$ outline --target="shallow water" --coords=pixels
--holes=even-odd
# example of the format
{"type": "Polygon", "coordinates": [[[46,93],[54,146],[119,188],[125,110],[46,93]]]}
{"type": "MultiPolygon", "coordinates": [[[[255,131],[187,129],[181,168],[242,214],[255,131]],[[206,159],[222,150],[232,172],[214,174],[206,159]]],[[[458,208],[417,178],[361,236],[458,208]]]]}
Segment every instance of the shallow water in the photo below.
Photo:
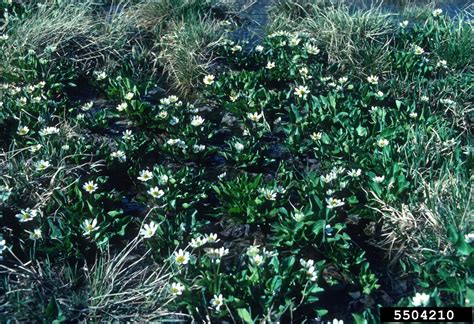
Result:
{"type": "Polygon", "coordinates": [[[473,1],[467,0],[441,0],[437,1],[421,0],[415,0],[417,1],[409,0],[386,0],[380,1],[360,0],[357,1],[352,1],[355,8],[362,9],[366,9],[371,7],[372,3],[381,3],[381,7],[384,11],[395,12],[401,12],[404,8],[408,8],[414,4],[421,6],[422,5],[428,5],[434,3],[433,7],[440,8],[447,14],[451,16],[455,16],[459,11],[464,10],[474,10],[473,1]]]}
{"type": "MultiPolygon", "coordinates": [[[[415,5],[427,5],[434,3],[433,7],[444,9],[443,12],[451,16],[456,16],[460,11],[464,10],[474,17],[474,1],[470,0],[441,0],[437,1],[425,0],[384,0],[380,1],[370,0],[353,0],[345,2],[356,10],[366,10],[375,5],[379,5],[383,11],[396,13],[401,12],[406,8],[415,5]]],[[[268,9],[275,0],[254,0],[252,5],[243,12],[243,17],[248,21],[240,28],[234,32],[234,36],[238,39],[248,39],[252,43],[257,42],[263,35],[268,19],[268,9]]],[[[227,0],[226,2],[230,3],[236,8],[244,8],[249,4],[250,0],[227,0]]]]}

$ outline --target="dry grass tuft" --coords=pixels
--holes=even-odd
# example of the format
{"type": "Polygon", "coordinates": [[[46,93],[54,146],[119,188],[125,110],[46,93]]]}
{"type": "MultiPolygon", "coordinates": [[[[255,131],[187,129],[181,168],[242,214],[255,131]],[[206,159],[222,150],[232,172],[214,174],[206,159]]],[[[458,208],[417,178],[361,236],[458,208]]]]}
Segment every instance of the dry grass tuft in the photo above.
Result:
{"type": "Polygon", "coordinates": [[[166,307],[172,299],[168,292],[168,282],[172,275],[169,267],[159,265],[153,262],[150,256],[150,250],[142,252],[139,247],[144,245],[142,239],[136,238],[129,243],[119,253],[113,252],[109,249],[99,257],[91,268],[72,266],[65,262],[57,262],[53,264],[48,260],[23,262],[10,251],[16,263],[8,265],[0,265],[0,274],[4,277],[3,286],[5,293],[0,299],[0,318],[21,321],[34,321],[37,316],[51,320],[60,319],[62,315],[71,320],[86,319],[93,321],[119,321],[136,320],[147,321],[163,319],[183,319],[186,315],[167,311],[166,307]]]}
{"type": "Polygon", "coordinates": [[[373,7],[367,10],[352,12],[349,6],[342,2],[331,3],[327,1],[289,1],[283,0],[276,3],[270,13],[272,22],[269,27],[270,31],[274,31],[282,29],[298,32],[306,32],[314,36],[319,45],[327,54],[330,63],[337,63],[343,66],[359,67],[366,74],[381,74],[389,70],[389,62],[388,58],[390,54],[389,46],[394,25],[390,18],[391,14],[383,13],[379,7],[373,7]]]}

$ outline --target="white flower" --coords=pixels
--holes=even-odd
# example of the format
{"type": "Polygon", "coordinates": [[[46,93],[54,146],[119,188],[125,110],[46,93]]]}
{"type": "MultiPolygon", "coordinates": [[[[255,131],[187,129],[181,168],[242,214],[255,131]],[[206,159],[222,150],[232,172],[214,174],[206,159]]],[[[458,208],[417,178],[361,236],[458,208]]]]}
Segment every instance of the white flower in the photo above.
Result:
{"type": "Polygon", "coordinates": [[[190,253],[181,249],[179,251],[175,252],[174,253],[174,258],[175,262],[179,265],[186,265],[189,261],[190,257],[190,253]]]}
{"type": "Polygon", "coordinates": [[[233,53],[242,51],[242,46],[238,45],[234,45],[236,46],[231,47],[231,50],[233,53]]]}
{"type": "Polygon", "coordinates": [[[310,259],[307,260],[307,261],[303,259],[300,259],[300,264],[305,268],[310,268],[308,267],[314,266],[314,260],[310,259]]]}
{"type": "Polygon", "coordinates": [[[341,174],[345,172],[345,168],[343,167],[338,167],[334,166],[331,171],[332,172],[337,174],[341,174]]]}
{"type": "Polygon", "coordinates": [[[299,69],[299,72],[303,78],[309,77],[308,76],[309,71],[307,67],[303,67],[299,69]]]}
{"type": "Polygon", "coordinates": [[[263,52],[264,48],[262,45],[258,45],[255,47],[255,51],[260,53],[263,52]]]}
{"type": "Polygon", "coordinates": [[[198,248],[206,244],[209,241],[203,236],[200,237],[191,239],[190,246],[193,248],[198,248]]]}
{"type": "Polygon", "coordinates": [[[169,103],[174,104],[179,102],[179,98],[178,97],[174,95],[169,95],[167,99],[168,99],[169,103]]]}
{"type": "Polygon", "coordinates": [[[21,106],[23,106],[27,104],[27,99],[24,97],[23,97],[18,100],[18,104],[21,106]]]}
{"type": "Polygon", "coordinates": [[[406,28],[408,26],[409,22],[408,20],[405,20],[401,22],[400,21],[399,26],[402,28],[406,28]]]}
{"type": "Polygon", "coordinates": [[[164,111],[160,111],[158,115],[159,115],[160,118],[164,119],[168,116],[168,112],[163,110],[164,111]]]}
{"type": "Polygon", "coordinates": [[[42,98],[40,96],[36,96],[31,99],[31,100],[33,103],[37,103],[41,102],[42,98]]]}
{"type": "Polygon", "coordinates": [[[23,127],[19,127],[17,131],[17,134],[21,136],[22,136],[26,135],[29,131],[29,128],[26,126],[21,126],[23,127]]]}
{"type": "Polygon", "coordinates": [[[35,144],[37,145],[33,145],[29,148],[30,152],[34,153],[41,149],[42,145],[40,144],[35,144]]]}
{"type": "Polygon", "coordinates": [[[269,62],[271,61],[267,62],[266,69],[272,69],[276,66],[275,62],[269,62]]]}
{"type": "Polygon", "coordinates": [[[183,149],[187,148],[187,146],[183,140],[179,139],[169,139],[167,142],[168,145],[172,146],[177,145],[179,147],[183,148],[183,149]]]}
{"type": "MultiPolygon", "coordinates": [[[[6,241],[3,239],[1,239],[0,242],[0,257],[1,255],[6,248],[6,241]]],[[[0,258],[1,260],[1,256],[0,258]]]]}
{"type": "Polygon", "coordinates": [[[340,77],[338,80],[339,83],[342,84],[346,83],[348,81],[348,77],[343,76],[345,77],[340,77]]]}
{"type": "Polygon", "coordinates": [[[143,228],[140,231],[140,235],[144,237],[143,238],[147,239],[153,237],[156,232],[157,228],[158,230],[158,225],[154,222],[152,221],[148,224],[144,224],[143,228]]]}
{"type": "Polygon", "coordinates": [[[421,96],[420,99],[420,101],[424,102],[428,102],[429,101],[429,97],[427,96],[421,96]]]}
{"type": "Polygon", "coordinates": [[[351,177],[355,178],[360,176],[361,174],[361,169],[353,169],[347,172],[347,174],[351,177]]]}
{"type": "Polygon", "coordinates": [[[314,260],[310,259],[307,260],[307,261],[303,259],[300,259],[300,263],[304,269],[307,276],[310,281],[316,281],[318,277],[317,278],[317,273],[316,269],[314,265],[314,260]]]}
{"type": "Polygon", "coordinates": [[[128,92],[125,96],[124,98],[127,100],[132,100],[134,96],[134,93],[130,92],[128,92]]]}
{"type": "Polygon", "coordinates": [[[414,307],[423,306],[421,307],[427,306],[429,302],[430,296],[424,293],[420,294],[421,293],[416,293],[414,297],[412,299],[412,303],[414,307]]]}
{"type": "Polygon", "coordinates": [[[97,219],[88,219],[83,222],[82,227],[84,231],[84,236],[88,236],[93,232],[100,228],[97,225],[97,219]]]}
{"type": "Polygon", "coordinates": [[[143,182],[145,182],[153,178],[153,173],[151,171],[147,170],[141,170],[139,174],[139,178],[138,176],[137,179],[143,182]]]}
{"type": "Polygon", "coordinates": [[[162,190],[158,188],[159,187],[149,188],[148,192],[152,197],[156,198],[160,198],[165,194],[163,190],[162,190]]]}
{"type": "Polygon", "coordinates": [[[91,193],[95,192],[98,188],[98,187],[99,186],[92,181],[88,181],[90,182],[86,182],[83,186],[83,188],[86,192],[91,193]]]}
{"type": "Polygon", "coordinates": [[[298,45],[300,43],[301,39],[297,37],[294,37],[290,39],[289,42],[289,46],[293,47],[298,45]]]}
{"type": "Polygon", "coordinates": [[[306,52],[311,55],[316,55],[320,53],[320,49],[316,46],[309,44],[305,44],[304,49],[305,47],[306,52]]]}
{"type": "Polygon", "coordinates": [[[306,269],[306,274],[310,281],[316,281],[317,279],[317,272],[314,266],[311,266],[306,269]]]}
{"type": "Polygon", "coordinates": [[[328,322],[328,324],[344,324],[343,320],[333,319],[333,320],[332,322],[328,322]]]}
{"type": "Polygon", "coordinates": [[[126,155],[123,151],[119,150],[117,151],[115,151],[111,153],[111,157],[113,158],[117,158],[120,162],[125,162],[126,160],[126,155]]]}
{"type": "Polygon", "coordinates": [[[300,98],[306,99],[308,94],[310,93],[309,89],[305,86],[297,86],[296,88],[295,86],[294,94],[300,98]]]}
{"type": "Polygon", "coordinates": [[[89,103],[85,103],[81,108],[82,111],[86,111],[90,110],[93,106],[93,102],[87,102],[89,103]]]}
{"type": "Polygon", "coordinates": [[[371,84],[376,85],[378,84],[378,80],[379,80],[378,76],[371,75],[367,77],[367,81],[371,84]]]}
{"type": "Polygon", "coordinates": [[[39,171],[43,171],[47,169],[50,165],[50,163],[49,161],[41,160],[36,163],[36,170],[39,171]]]}
{"type": "Polygon", "coordinates": [[[37,228],[39,229],[34,229],[33,232],[28,231],[26,232],[30,234],[29,237],[31,240],[35,240],[43,238],[42,237],[42,233],[41,229],[37,228]]]}
{"type": "Polygon", "coordinates": [[[277,192],[274,191],[274,190],[266,188],[263,188],[259,190],[267,200],[275,201],[277,197],[277,192]]]}
{"type": "Polygon", "coordinates": [[[415,45],[413,48],[414,54],[417,55],[422,55],[424,53],[424,49],[419,46],[415,45]]]}
{"type": "Polygon", "coordinates": [[[439,8],[435,9],[432,13],[433,17],[437,17],[441,16],[441,15],[443,12],[443,10],[439,8]]]}
{"type": "Polygon", "coordinates": [[[385,177],[383,176],[374,176],[373,181],[377,183],[382,183],[384,181],[385,177]]]}
{"type": "Polygon", "coordinates": [[[100,81],[105,79],[107,76],[107,74],[103,71],[95,71],[94,73],[96,80],[100,81]]]}
{"type": "Polygon", "coordinates": [[[169,100],[169,96],[168,98],[164,98],[160,99],[160,103],[163,105],[170,105],[171,103],[170,98],[169,100]]]}
{"type": "Polygon", "coordinates": [[[251,257],[251,262],[257,266],[259,266],[264,263],[264,257],[261,255],[258,254],[251,257]]]}
{"type": "Polygon", "coordinates": [[[384,96],[384,93],[382,91],[378,91],[376,94],[376,96],[380,98],[384,96]]]}
{"type": "Polygon", "coordinates": [[[465,234],[464,239],[465,237],[465,242],[469,244],[474,242],[474,232],[470,232],[472,233],[465,234]]]}
{"type": "Polygon", "coordinates": [[[5,41],[9,39],[9,36],[6,34],[2,34],[1,36],[0,34],[0,39],[1,41],[5,41]]]}
{"type": "Polygon", "coordinates": [[[305,214],[304,213],[300,211],[295,211],[297,212],[294,212],[292,216],[295,221],[299,222],[303,220],[304,220],[305,216],[305,214]]]}
{"type": "Polygon", "coordinates": [[[230,101],[234,102],[239,98],[239,94],[235,94],[237,95],[229,95],[229,97],[230,101]]]}
{"type": "Polygon", "coordinates": [[[54,134],[58,134],[60,130],[56,127],[46,127],[39,131],[39,133],[41,136],[45,136],[54,134]]]}
{"type": "Polygon", "coordinates": [[[259,122],[259,120],[263,117],[263,113],[260,113],[260,114],[257,112],[253,113],[249,113],[248,112],[247,117],[254,122],[259,122]]]}
{"type": "Polygon", "coordinates": [[[234,144],[234,148],[239,152],[243,150],[244,149],[244,145],[239,142],[237,142],[234,144]]]}
{"type": "Polygon", "coordinates": [[[28,209],[21,210],[20,213],[16,214],[16,218],[20,219],[19,220],[19,222],[27,222],[32,220],[38,215],[38,211],[33,209],[27,208],[28,209]]]}
{"type": "Polygon", "coordinates": [[[197,144],[193,145],[193,150],[195,153],[202,152],[204,149],[205,151],[206,146],[204,145],[200,145],[197,144]]]}
{"type": "Polygon", "coordinates": [[[386,147],[389,143],[390,142],[386,139],[380,138],[382,139],[380,139],[377,141],[377,145],[381,148],[382,148],[386,147]]]}
{"type": "Polygon", "coordinates": [[[9,91],[11,95],[15,95],[19,93],[22,90],[20,89],[22,88],[18,87],[12,85],[9,90],[9,91]]]}
{"type": "Polygon", "coordinates": [[[314,141],[319,141],[322,137],[322,133],[320,132],[313,132],[310,136],[310,138],[314,141]]]}
{"type": "Polygon", "coordinates": [[[219,242],[219,241],[218,237],[216,233],[211,233],[206,236],[206,241],[209,243],[214,243],[219,242]]]}
{"type": "Polygon", "coordinates": [[[124,102],[120,104],[115,108],[120,112],[121,112],[125,110],[126,110],[127,106],[128,106],[127,103],[124,102]]]}
{"type": "Polygon", "coordinates": [[[200,126],[204,123],[204,119],[200,116],[193,116],[191,121],[191,125],[195,127],[199,127],[200,126]]]}
{"type": "Polygon", "coordinates": [[[211,301],[211,305],[217,310],[215,311],[220,311],[220,309],[223,305],[224,303],[224,299],[222,294],[218,294],[220,295],[214,295],[214,297],[211,301]]]}
{"type": "Polygon", "coordinates": [[[204,84],[208,85],[212,85],[214,82],[215,76],[213,75],[206,75],[203,79],[204,84]]]}
{"type": "Polygon", "coordinates": [[[328,174],[324,176],[325,175],[321,175],[321,179],[324,183],[328,183],[336,179],[337,179],[337,174],[333,172],[332,172],[328,174]]]}
{"type": "Polygon", "coordinates": [[[409,115],[409,117],[414,119],[417,118],[418,114],[415,112],[411,112],[409,115]]]}
{"type": "Polygon", "coordinates": [[[127,140],[132,140],[134,136],[135,135],[133,135],[131,130],[125,130],[122,134],[122,139],[126,140],[129,141],[127,140]]]}
{"type": "Polygon", "coordinates": [[[447,68],[447,61],[445,60],[441,60],[437,63],[436,67],[441,68],[447,68]]]}
{"type": "Polygon", "coordinates": [[[220,263],[221,259],[228,254],[229,254],[229,250],[223,247],[219,248],[211,248],[206,251],[208,256],[211,260],[211,262],[216,263],[220,263]]]}
{"type": "Polygon", "coordinates": [[[257,245],[252,245],[248,247],[246,253],[248,256],[253,257],[259,254],[260,252],[259,246],[257,245]]]}
{"type": "Polygon", "coordinates": [[[330,198],[326,198],[327,208],[331,209],[339,207],[344,205],[345,204],[341,199],[337,199],[337,198],[332,197],[330,198]]]}
{"type": "Polygon", "coordinates": [[[170,288],[170,293],[174,296],[182,295],[183,291],[185,290],[185,286],[180,283],[172,283],[171,287],[170,288]]]}

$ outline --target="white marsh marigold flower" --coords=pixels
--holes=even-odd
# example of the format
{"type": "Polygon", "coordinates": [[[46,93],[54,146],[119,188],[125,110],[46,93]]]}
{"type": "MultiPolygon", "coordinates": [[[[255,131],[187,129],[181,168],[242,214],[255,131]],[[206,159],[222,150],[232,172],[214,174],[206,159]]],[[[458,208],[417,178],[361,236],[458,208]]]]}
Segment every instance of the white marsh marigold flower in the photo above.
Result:
{"type": "Polygon", "coordinates": [[[98,188],[98,185],[92,181],[88,181],[90,182],[86,182],[83,186],[83,188],[86,192],[91,193],[95,192],[98,188]]]}
{"type": "Polygon", "coordinates": [[[203,79],[203,83],[206,85],[212,85],[214,82],[215,76],[213,75],[206,75],[203,79]]]}
{"type": "Polygon", "coordinates": [[[144,237],[143,238],[147,239],[152,237],[155,235],[157,228],[158,230],[158,225],[154,222],[152,220],[149,224],[145,224],[141,230],[140,231],[140,235],[144,237]]]}
{"type": "Polygon", "coordinates": [[[306,99],[308,94],[310,94],[310,90],[305,86],[297,86],[296,88],[295,86],[294,93],[295,95],[300,98],[306,99]]]}
{"type": "Polygon", "coordinates": [[[153,173],[151,171],[147,170],[142,170],[141,172],[140,170],[139,177],[138,176],[137,179],[143,182],[147,182],[147,181],[152,179],[153,177],[153,173]]]}
{"type": "Polygon", "coordinates": [[[174,258],[175,262],[179,265],[186,265],[189,261],[190,257],[190,253],[181,249],[179,251],[175,252],[174,253],[174,258]]]}
{"type": "Polygon", "coordinates": [[[336,199],[338,198],[331,197],[326,199],[327,207],[327,208],[331,209],[343,206],[345,203],[340,199],[336,199]]]}
{"type": "Polygon", "coordinates": [[[16,214],[16,218],[18,218],[19,222],[27,222],[32,220],[38,215],[38,211],[33,209],[27,208],[28,209],[21,210],[20,213],[16,214]]]}
{"type": "Polygon", "coordinates": [[[154,198],[160,198],[165,194],[163,190],[158,188],[159,187],[149,188],[148,193],[154,198]]]}
{"type": "Polygon", "coordinates": [[[99,228],[97,225],[97,219],[88,219],[83,222],[82,227],[84,231],[84,236],[90,236],[91,233],[99,228]]]}
{"type": "Polygon", "coordinates": [[[185,289],[184,285],[180,284],[182,283],[176,283],[176,282],[171,284],[170,291],[171,295],[175,296],[182,295],[182,294],[185,289]]]}

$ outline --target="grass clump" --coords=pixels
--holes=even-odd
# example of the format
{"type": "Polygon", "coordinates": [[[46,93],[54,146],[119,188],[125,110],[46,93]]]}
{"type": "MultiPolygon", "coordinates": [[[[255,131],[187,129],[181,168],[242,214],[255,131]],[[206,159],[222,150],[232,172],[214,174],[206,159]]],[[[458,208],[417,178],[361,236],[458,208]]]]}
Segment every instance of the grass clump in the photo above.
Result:
{"type": "Polygon", "coordinates": [[[380,74],[386,72],[389,68],[388,58],[391,50],[390,45],[395,24],[390,14],[382,12],[380,8],[372,8],[364,11],[360,10],[354,11],[345,2],[331,2],[279,1],[272,8],[270,15],[272,21],[268,28],[270,32],[281,30],[288,30],[308,33],[315,36],[317,45],[324,49],[330,63],[338,63],[341,69],[358,67],[365,74],[375,73],[380,74]]]}
{"type": "Polygon", "coordinates": [[[130,21],[139,26],[149,37],[151,52],[154,66],[164,72],[171,86],[180,93],[188,95],[196,88],[199,79],[205,72],[211,68],[214,58],[212,53],[215,47],[226,33],[228,24],[223,3],[219,1],[203,1],[189,0],[167,1],[145,0],[131,7],[128,11],[130,21]]]}

